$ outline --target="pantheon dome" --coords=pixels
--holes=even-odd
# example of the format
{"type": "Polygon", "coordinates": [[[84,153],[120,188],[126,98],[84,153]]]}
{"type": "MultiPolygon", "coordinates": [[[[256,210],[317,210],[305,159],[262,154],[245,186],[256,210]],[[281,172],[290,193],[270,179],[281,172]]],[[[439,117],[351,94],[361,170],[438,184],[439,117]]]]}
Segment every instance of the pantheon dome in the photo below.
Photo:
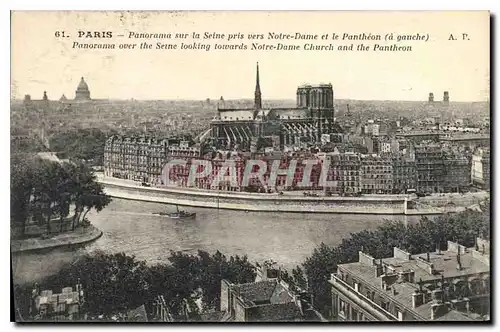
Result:
{"type": "Polygon", "coordinates": [[[85,82],[83,77],[82,77],[80,82],[75,93],[75,100],[90,100],[90,92],[87,83],[85,82]]]}

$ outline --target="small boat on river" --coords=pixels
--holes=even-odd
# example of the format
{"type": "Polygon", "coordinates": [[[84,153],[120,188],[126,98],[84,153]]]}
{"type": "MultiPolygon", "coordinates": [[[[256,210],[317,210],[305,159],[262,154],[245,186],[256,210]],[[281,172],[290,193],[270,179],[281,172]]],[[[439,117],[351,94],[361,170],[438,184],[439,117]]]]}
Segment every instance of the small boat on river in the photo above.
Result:
{"type": "Polygon", "coordinates": [[[192,219],[196,217],[196,213],[192,212],[182,211],[184,210],[179,210],[178,206],[175,207],[177,207],[177,211],[175,212],[157,212],[152,214],[154,214],[162,216],[165,216],[172,219],[192,219]]]}

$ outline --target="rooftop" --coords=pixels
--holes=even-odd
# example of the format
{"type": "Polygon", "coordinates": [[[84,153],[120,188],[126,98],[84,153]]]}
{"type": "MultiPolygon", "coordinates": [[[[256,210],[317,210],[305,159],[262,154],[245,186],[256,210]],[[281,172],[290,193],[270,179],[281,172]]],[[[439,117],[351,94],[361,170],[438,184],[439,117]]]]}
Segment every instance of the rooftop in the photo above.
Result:
{"type": "Polygon", "coordinates": [[[293,301],[292,297],[289,293],[277,279],[273,279],[269,280],[266,280],[250,283],[235,285],[232,288],[234,291],[247,307],[255,306],[261,304],[273,304],[293,301]]]}
{"type": "Polygon", "coordinates": [[[141,306],[135,309],[131,310],[127,312],[127,317],[129,321],[142,322],[147,322],[148,320],[146,310],[144,305],[141,305],[141,306]]]}
{"type": "MultiPolygon", "coordinates": [[[[490,271],[489,262],[489,242],[480,239],[480,248],[467,248],[456,243],[448,241],[448,250],[444,251],[412,255],[395,247],[393,257],[376,260],[372,257],[362,252],[358,253],[360,258],[358,262],[339,265],[339,270],[359,279],[371,289],[377,289],[379,293],[383,293],[393,301],[414,312],[425,320],[431,319],[431,307],[437,303],[433,301],[428,301],[413,308],[413,295],[419,291],[421,283],[424,292],[436,289],[441,285],[456,285],[464,281],[483,280],[488,280],[490,271]],[[376,270],[381,268],[380,275],[376,270]]],[[[474,319],[471,314],[465,314],[451,309],[446,314],[439,316],[439,320],[474,319]]]]}

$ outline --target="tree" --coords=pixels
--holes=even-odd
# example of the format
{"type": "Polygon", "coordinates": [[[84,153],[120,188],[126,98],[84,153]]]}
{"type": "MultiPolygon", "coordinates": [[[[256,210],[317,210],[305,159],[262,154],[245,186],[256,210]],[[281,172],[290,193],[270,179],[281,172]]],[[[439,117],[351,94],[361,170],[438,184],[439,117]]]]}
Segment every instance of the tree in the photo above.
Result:
{"type": "Polygon", "coordinates": [[[24,236],[26,223],[30,215],[30,203],[33,192],[33,161],[29,154],[12,154],[10,168],[11,174],[10,203],[11,201],[10,210],[11,230],[13,231],[20,230],[20,236],[24,236]]]}
{"type": "Polygon", "coordinates": [[[185,291],[181,296],[187,299],[190,298],[197,299],[199,296],[199,291],[201,291],[201,298],[204,310],[211,310],[220,307],[220,287],[222,279],[226,279],[234,283],[245,283],[255,281],[256,274],[253,266],[248,260],[247,256],[232,256],[228,258],[218,251],[211,256],[209,253],[199,250],[197,256],[187,254],[180,252],[171,252],[169,260],[176,269],[178,274],[176,277],[183,285],[185,291]]]}
{"type": "Polygon", "coordinates": [[[55,211],[55,205],[59,199],[60,192],[58,192],[58,167],[61,167],[56,163],[39,159],[35,162],[37,163],[34,179],[34,193],[35,199],[38,203],[35,208],[42,210],[37,215],[41,215],[46,224],[47,233],[50,233],[50,221],[55,211]]]}
{"type": "Polygon", "coordinates": [[[81,281],[85,294],[85,306],[84,310],[90,314],[95,316],[103,314],[107,317],[111,317],[115,312],[122,312],[142,305],[148,298],[148,286],[146,277],[148,268],[145,262],[137,260],[134,256],[129,256],[122,253],[109,255],[101,252],[97,252],[93,254],[81,257],[77,262],[62,269],[57,274],[46,279],[43,283],[44,289],[51,289],[55,291],[59,290],[63,287],[75,285],[77,281],[81,281]]]}
{"type": "Polygon", "coordinates": [[[104,194],[102,185],[96,182],[96,177],[91,169],[82,163],[75,164],[71,163],[58,163],[23,154],[16,154],[11,160],[11,225],[13,230],[20,228],[23,232],[28,218],[32,217],[40,224],[46,224],[47,233],[51,231],[50,226],[51,218],[58,216],[60,221],[59,231],[63,231],[64,219],[69,213],[71,204],[75,204],[75,209],[72,222],[73,231],[76,223],[84,219],[88,212],[94,208],[99,212],[111,202],[111,198],[104,194]]]}
{"type": "Polygon", "coordinates": [[[58,200],[58,204],[55,211],[59,214],[60,229],[58,230],[61,232],[63,231],[64,219],[69,213],[71,202],[71,191],[75,184],[69,172],[71,168],[67,162],[58,168],[58,174],[57,191],[59,194],[58,200]]]}
{"type": "MultiPolygon", "coordinates": [[[[55,133],[50,139],[50,146],[62,156],[78,162],[83,160],[92,162],[93,164],[102,165],[103,159],[105,142],[109,133],[107,133],[97,128],[86,128],[84,129],[70,130],[68,131],[55,133]]],[[[111,134],[115,132],[112,130],[111,134]]]]}
{"type": "Polygon", "coordinates": [[[103,193],[103,187],[100,183],[93,182],[87,189],[80,198],[80,203],[82,207],[86,209],[80,221],[84,221],[87,214],[93,207],[97,212],[99,212],[111,202],[111,198],[103,193]]]}
{"type": "MultiPolygon", "coordinates": [[[[164,296],[170,313],[175,316],[182,315],[186,304],[196,311],[195,301],[201,298],[204,310],[217,309],[220,305],[220,287],[222,278],[235,283],[244,283],[254,281],[255,277],[255,270],[246,257],[235,256],[228,259],[218,251],[212,255],[200,250],[196,256],[179,252],[171,252],[169,259],[172,264],[159,264],[148,266],[145,261],[139,261],[134,256],[130,256],[123,253],[115,254],[106,254],[102,252],[97,252],[83,256],[76,262],[63,268],[56,274],[47,278],[41,282],[42,289],[50,289],[57,293],[63,287],[71,286],[80,281],[83,285],[85,296],[85,306],[82,310],[94,317],[101,315],[108,319],[113,315],[124,312],[144,304],[149,311],[153,302],[159,294],[164,296]]],[[[16,297],[22,297],[24,293],[28,294],[30,289],[26,287],[16,288],[16,297]]]]}

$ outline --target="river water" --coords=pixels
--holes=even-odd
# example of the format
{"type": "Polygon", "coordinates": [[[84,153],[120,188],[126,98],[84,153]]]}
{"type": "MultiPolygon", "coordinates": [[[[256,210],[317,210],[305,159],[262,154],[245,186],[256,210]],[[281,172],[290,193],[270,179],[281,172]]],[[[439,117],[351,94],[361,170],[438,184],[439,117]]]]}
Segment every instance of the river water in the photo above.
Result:
{"type": "MultiPolygon", "coordinates": [[[[175,211],[175,207],[164,204],[115,199],[112,203],[98,214],[94,210],[89,214],[89,218],[95,226],[103,231],[103,236],[93,243],[74,251],[56,250],[43,254],[23,254],[13,258],[14,283],[32,282],[58,271],[63,264],[72,262],[85,253],[100,250],[111,253],[124,252],[152,264],[160,262],[167,262],[170,250],[192,253],[202,250],[212,253],[218,250],[227,255],[247,255],[252,262],[273,259],[289,270],[304,261],[321,242],[330,245],[337,245],[351,233],[367,229],[374,229],[386,220],[404,220],[404,216],[381,215],[327,214],[251,212],[197,208],[187,208],[197,213],[196,220],[174,220],[151,213],[163,211],[175,211]]],[[[419,217],[410,215],[406,221],[410,223],[417,221],[419,217]]]]}

